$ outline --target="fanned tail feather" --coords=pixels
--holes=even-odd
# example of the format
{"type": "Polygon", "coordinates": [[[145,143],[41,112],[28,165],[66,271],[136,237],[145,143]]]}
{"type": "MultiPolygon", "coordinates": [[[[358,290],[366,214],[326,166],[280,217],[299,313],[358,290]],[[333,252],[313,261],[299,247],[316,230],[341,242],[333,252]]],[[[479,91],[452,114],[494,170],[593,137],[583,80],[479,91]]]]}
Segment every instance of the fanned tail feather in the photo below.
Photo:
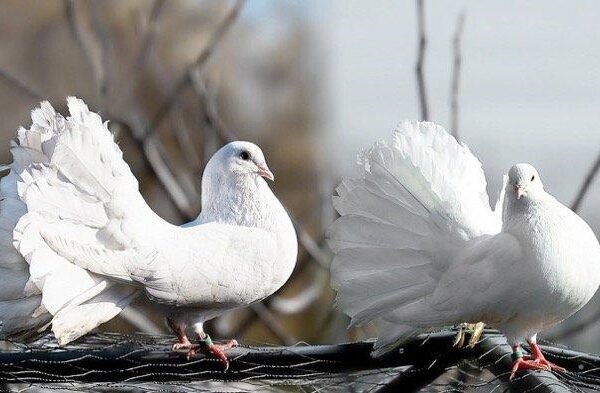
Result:
{"type": "Polygon", "coordinates": [[[137,183],[105,123],[79,99],[70,96],[67,100],[70,113],[66,118],[56,112],[47,101],[32,111],[32,124],[29,129],[19,128],[16,141],[10,146],[13,159],[9,173],[0,182],[0,270],[9,269],[11,273],[0,276],[0,283],[12,282],[0,291],[0,319],[3,323],[1,337],[9,337],[25,329],[39,328],[51,321],[55,335],[61,344],[71,341],[113,317],[129,303],[137,291],[131,286],[113,282],[72,263],[49,246],[42,233],[56,233],[64,237],[73,236],[84,243],[115,249],[123,248],[128,238],[123,232],[122,222],[125,216],[122,198],[140,200],[137,183]]]}
{"type": "Polygon", "coordinates": [[[495,233],[500,230],[501,218],[491,210],[486,190],[485,178],[480,164],[466,146],[460,144],[440,126],[426,122],[403,122],[395,130],[391,143],[378,142],[360,158],[362,175],[354,179],[344,179],[337,188],[333,203],[341,217],[333,224],[328,233],[329,244],[336,255],[331,268],[333,285],[338,291],[337,304],[351,319],[351,325],[359,325],[371,321],[376,324],[379,334],[374,354],[379,355],[391,349],[401,341],[436,324],[435,316],[420,318],[414,323],[397,322],[389,318],[402,314],[404,310],[425,314],[430,312],[426,300],[434,291],[440,278],[452,262],[453,256],[468,240],[486,233],[495,233]]]}

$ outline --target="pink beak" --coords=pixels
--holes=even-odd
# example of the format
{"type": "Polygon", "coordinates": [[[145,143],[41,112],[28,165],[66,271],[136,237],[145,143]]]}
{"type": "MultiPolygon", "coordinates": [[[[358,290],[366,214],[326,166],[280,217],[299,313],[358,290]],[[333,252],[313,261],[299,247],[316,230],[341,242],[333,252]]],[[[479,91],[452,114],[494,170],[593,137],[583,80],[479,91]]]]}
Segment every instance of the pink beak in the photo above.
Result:
{"type": "Polygon", "coordinates": [[[264,165],[262,165],[258,166],[258,174],[263,177],[272,181],[274,181],[274,176],[265,163],[264,165]]]}
{"type": "Polygon", "coordinates": [[[524,187],[520,186],[513,186],[513,187],[515,194],[516,198],[519,199],[525,194],[525,190],[524,187]]]}

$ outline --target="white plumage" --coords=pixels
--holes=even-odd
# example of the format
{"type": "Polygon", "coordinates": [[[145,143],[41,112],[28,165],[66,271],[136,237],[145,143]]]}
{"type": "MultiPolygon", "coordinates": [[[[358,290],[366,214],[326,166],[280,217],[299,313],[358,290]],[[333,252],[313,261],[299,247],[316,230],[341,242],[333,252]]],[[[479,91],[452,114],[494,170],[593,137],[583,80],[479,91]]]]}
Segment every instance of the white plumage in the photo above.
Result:
{"type": "MultiPolygon", "coordinates": [[[[404,122],[394,131],[391,143],[377,143],[360,158],[361,175],[354,179],[344,179],[337,189],[333,204],[341,216],[330,229],[329,242],[336,255],[331,268],[334,286],[338,289],[337,305],[351,317],[352,325],[374,321],[380,331],[374,354],[380,354],[394,348],[398,343],[416,333],[461,323],[482,321],[501,329],[517,352],[523,339],[535,344],[536,333],[566,319],[589,301],[600,284],[600,247],[592,231],[584,221],[546,192],[535,169],[527,164],[517,164],[505,178],[505,185],[495,209],[491,209],[481,164],[464,145],[460,144],[441,127],[429,122],[404,122]]],[[[551,368],[548,361],[540,360],[536,364],[551,368]]]]}
{"type": "Polygon", "coordinates": [[[202,322],[230,309],[247,305],[266,297],[283,285],[293,270],[297,252],[295,232],[287,214],[262,177],[271,177],[262,152],[256,145],[246,142],[232,142],[218,151],[208,163],[202,181],[202,212],[196,220],[181,227],[169,224],[152,212],[138,191],[138,185],[105,123],[80,100],[71,97],[67,100],[71,116],[64,118],[46,102],[32,112],[33,123],[30,129],[20,128],[11,149],[14,160],[10,173],[0,181],[0,317],[3,324],[2,336],[6,337],[29,331],[49,323],[60,344],[65,344],[117,315],[142,290],[164,310],[171,326],[185,337],[185,328],[192,327],[202,337],[202,322]]]}

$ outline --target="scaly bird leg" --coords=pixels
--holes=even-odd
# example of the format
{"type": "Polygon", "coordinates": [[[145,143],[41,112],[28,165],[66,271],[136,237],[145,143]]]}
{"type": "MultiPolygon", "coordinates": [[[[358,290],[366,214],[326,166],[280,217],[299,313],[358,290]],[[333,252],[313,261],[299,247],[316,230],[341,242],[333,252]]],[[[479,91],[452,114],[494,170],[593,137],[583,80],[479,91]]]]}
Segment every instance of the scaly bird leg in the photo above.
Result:
{"type": "Polygon", "coordinates": [[[484,329],[485,325],[482,321],[475,324],[465,323],[459,324],[459,330],[454,341],[453,346],[460,348],[464,347],[466,333],[470,331],[471,336],[468,342],[468,347],[473,348],[479,341],[484,329]]]}
{"type": "Polygon", "coordinates": [[[177,343],[173,344],[172,349],[174,351],[185,349],[188,350],[195,346],[189,341],[185,331],[186,327],[184,324],[176,323],[172,318],[168,317],[166,319],[168,325],[171,329],[177,336],[177,343]]]}
{"type": "Polygon", "coordinates": [[[547,360],[544,356],[540,349],[535,340],[528,340],[531,349],[533,361],[546,367],[550,370],[561,372],[566,372],[566,369],[555,364],[547,360]]]}
{"type": "MultiPolygon", "coordinates": [[[[227,371],[229,367],[229,361],[224,351],[238,345],[238,342],[234,339],[228,340],[223,344],[218,344],[213,342],[209,335],[204,332],[203,328],[201,323],[195,325],[194,328],[201,342],[201,346],[207,354],[217,359],[223,364],[225,371],[227,371]]],[[[188,358],[191,356],[188,352],[188,358]]]]}
{"type": "Polygon", "coordinates": [[[471,337],[468,344],[468,347],[473,348],[474,348],[476,344],[480,341],[481,336],[486,325],[482,322],[477,322],[479,323],[473,324],[467,326],[472,329],[471,337]]]}
{"type": "Polygon", "coordinates": [[[511,371],[510,380],[514,378],[517,372],[523,370],[542,370],[549,371],[553,370],[558,371],[565,372],[566,370],[546,360],[540,350],[535,341],[528,341],[532,350],[532,356],[524,356],[519,345],[513,345],[513,352],[512,356],[513,364],[511,371]]]}

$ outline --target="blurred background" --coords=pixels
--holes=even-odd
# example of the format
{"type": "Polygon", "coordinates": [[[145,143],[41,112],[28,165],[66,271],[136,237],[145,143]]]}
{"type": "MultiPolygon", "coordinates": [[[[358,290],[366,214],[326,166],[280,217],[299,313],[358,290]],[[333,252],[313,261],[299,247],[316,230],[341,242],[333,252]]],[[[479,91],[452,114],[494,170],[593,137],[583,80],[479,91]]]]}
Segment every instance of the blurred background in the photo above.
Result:
{"type": "MultiPolygon", "coordinates": [[[[248,344],[280,344],[338,342],[361,339],[375,334],[370,328],[346,330],[346,319],[332,308],[334,294],[329,288],[328,265],[331,257],[324,241],[324,232],[335,216],[329,199],[340,176],[352,174],[356,153],[380,138],[388,138],[395,124],[404,119],[429,119],[448,128],[480,158],[488,176],[490,197],[496,199],[503,173],[515,162],[529,162],[538,168],[548,190],[562,202],[575,208],[600,235],[600,182],[594,181],[600,163],[600,5],[596,2],[490,0],[485,2],[428,0],[361,1],[197,0],[60,1],[0,0],[0,160],[9,163],[8,143],[19,125],[29,125],[29,111],[45,98],[64,113],[66,95],[77,95],[109,122],[149,204],[164,218],[176,224],[190,220],[200,212],[200,179],[204,165],[216,149],[231,139],[251,140],[262,147],[277,180],[272,187],[295,219],[301,244],[297,269],[285,287],[264,302],[214,320],[206,328],[216,337],[235,337],[248,344]]],[[[584,310],[556,329],[545,333],[545,337],[589,352],[600,352],[600,298],[596,298],[584,310]]],[[[118,318],[102,326],[103,331],[167,332],[164,322],[147,309],[143,298],[118,318]]]]}

